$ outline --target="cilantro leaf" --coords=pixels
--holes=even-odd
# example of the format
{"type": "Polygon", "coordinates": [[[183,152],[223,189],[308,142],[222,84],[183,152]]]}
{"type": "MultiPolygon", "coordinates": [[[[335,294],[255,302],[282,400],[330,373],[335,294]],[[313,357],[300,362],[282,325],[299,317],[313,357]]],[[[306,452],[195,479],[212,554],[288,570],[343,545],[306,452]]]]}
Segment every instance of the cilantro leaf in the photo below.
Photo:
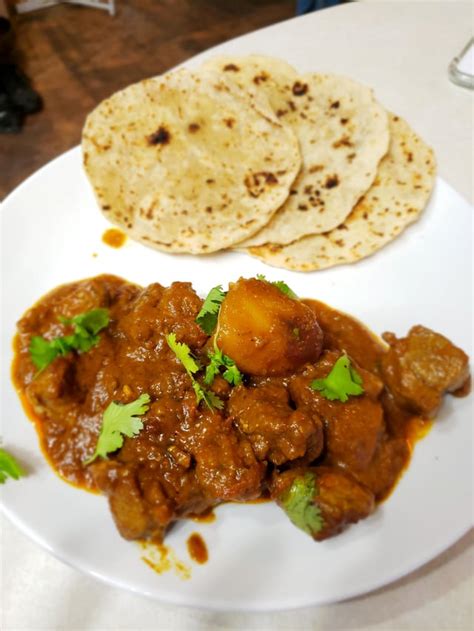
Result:
{"type": "Polygon", "coordinates": [[[222,352],[217,345],[217,338],[218,332],[215,333],[214,340],[214,347],[213,351],[209,351],[208,355],[210,362],[206,368],[206,371],[204,380],[207,385],[211,385],[215,377],[220,373],[220,369],[224,367],[223,378],[230,384],[236,386],[241,384],[243,379],[241,373],[233,360],[222,352]]]}
{"type": "Polygon", "coordinates": [[[298,296],[293,291],[284,281],[268,281],[265,276],[266,275],[261,274],[257,274],[256,278],[261,281],[270,283],[276,287],[284,294],[293,299],[298,300],[298,296]]]}
{"type": "Polygon", "coordinates": [[[2,448],[0,448],[0,484],[4,484],[7,480],[9,478],[16,480],[25,475],[24,471],[13,455],[12,455],[2,448]]]}
{"type": "Polygon", "coordinates": [[[199,367],[195,359],[192,357],[190,348],[184,343],[177,342],[175,333],[171,333],[166,336],[166,340],[168,345],[182,364],[190,376],[199,371],[199,367]]]}
{"type": "MultiPolygon", "coordinates": [[[[227,365],[227,367],[223,374],[224,379],[230,384],[236,386],[240,385],[242,382],[242,375],[241,373],[233,361],[234,360],[229,360],[232,361],[232,365],[227,365]]],[[[231,359],[226,356],[223,356],[227,359],[231,359]]]]}
{"type": "Polygon", "coordinates": [[[211,336],[217,324],[219,309],[226,295],[221,285],[218,285],[210,290],[196,319],[196,321],[204,332],[211,336]]]}
{"type": "Polygon", "coordinates": [[[221,410],[224,406],[224,403],[216,394],[209,390],[204,389],[198,382],[194,380],[193,383],[193,388],[196,395],[196,399],[198,404],[202,401],[205,403],[210,410],[217,409],[221,410]]]}
{"type": "Polygon", "coordinates": [[[53,340],[49,341],[40,336],[33,336],[31,339],[29,349],[31,358],[35,366],[40,370],[45,368],[60,355],[63,354],[59,344],[58,344],[57,340],[53,340]]]}
{"type": "Polygon", "coordinates": [[[352,367],[348,356],[344,354],[336,361],[326,378],[313,380],[310,387],[314,390],[320,391],[323,396],[329,400],[338,400],[342,402],[346,402],[350,396],[358,396],[364,393],[362,385],[362,379],[358,372],[352,367]]]}
{"type": "Polygon", "coordinates": [[[133,437],[137,435],[143,428],[143,422],[137,417],[147,412],[149,408],[150,396],[144,393],[131,403],[125,404],[111,402],[104,412],[101,430],[95,450],[92,456],[87,459],[83,464],[88,465],[98,457],[107,457],[107,454],[115,451],[123,445],[124,440],[124,436],[133,437]]]}
{"type": "Polygon", "coordinates": [[[174,353],[185,369],[192,382],[192,386],[196,396],[196,400],[198,404],[203,401],[210,410],[223,408],[223,403],[219,397],[201,386],[198,381],[194,378],[194,374],[198,372],[200,368],[195,359],[192,357],[190,348],[184,343],[177,342],[175,333],[169,333],[165,338],[170,348],[174,353]]]}
{"type": "Polygon", "coordinates": [[[40,336],[33,336],[31,340],[29,349],[32,361],[37,368],[41,371],[59,356],[66,356],[70,351],[75,350],[82,352],[86,352],[98,343],[99,339],[98,333],[109,324],[109,314],[107,309],[99,308],[70,318],[60,317],[59,321],[66,325],[72,325],[74,328],[74,333],[70,335],[58,337],[51,340],[47,340],[40,336]]]}
{"type": "Polygon", "coordinates": [[[108,325],[109,321],[109,317],[108,310],[103,308],[97,308],[70,318],[59,318],[65,324],[71,324],[75,326],[76,333],[78,332],[95,335],[108,325]]]}
{"type": "Polygon", "coordinates": [[[285,282],[280,280],[281,281],[273,281],[272,284],[278,288],[282,293],[286,295],[290,298],[298,300],[298,296],[293,291],[285,282]]]}
{"type": "Polygon", "coordinates": [[[209,351],[208,356],[210,359],[210,363],[206,367],[205,375],[204,380],[205,384],[210,386],[213,382],[215,377],[220,373],[220,368],[223,364],[222,357],[222,353],[219,349],[217,352],[213,352],[209,351]]]}
{"type": "Polygon", "coordinates": [[[86,352],[99,342],[99,338],[97,334],[108,325],[109,321],[108,309],[98,308],[70,318],[60,318],[60,321],[65,324],[74,326],[74,335],[64,338],[72,347],[82,352],[86,352]]]}
{"type": "Polygon", "coordinates": [[[289,518],[296,526],[312,536],[318,533],[324,527],[324,522],[322,518],[320,509],[316,502],[316,498],[319,493],[314,473],[306,472],[303,476],[295,478],[291,486],[279,499],[279,503],[289,518]]]}

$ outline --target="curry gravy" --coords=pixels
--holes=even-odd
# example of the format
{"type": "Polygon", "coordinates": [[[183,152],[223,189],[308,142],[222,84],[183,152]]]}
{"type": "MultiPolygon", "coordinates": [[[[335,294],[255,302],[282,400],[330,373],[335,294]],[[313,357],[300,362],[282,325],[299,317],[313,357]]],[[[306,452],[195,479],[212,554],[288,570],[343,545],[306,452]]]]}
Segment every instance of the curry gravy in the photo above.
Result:
{"type": "MultiPolygon", "coordinates": [[[[259,448],[249,433],[236,426],[234,413],[238,392],[249,393],[249,415],[256,408],[271,416],[274,400],[294,422],[319,423],[320,437],[324,437],[324,446],[314,455],[281,461],[283,473],[292,467],[311,466],[326,475],[328,469],[354,477],[351,483],[371,490],[377,503],[388,497],[409,462],[414,443],[429,432],[431,422],[401,408],[381,381],[379,366],[389,347],[357,320],[316,300],[302,301],[313,311],[323,332],[323,358],[282,376],[245,377],[245,386],[238,391],[222,380],[215,392],[223,398],[224,410],[212,411],[198,405],[188,376],[164,343],[163,332],[176,330],[205,365],[209,338],[194,321],[203,303],[188,283],[175,283],[167,289],[155,283],[144,289],[117,277],[105,275],[59,287],[40,300],[19,322],[19,334],[15,337],[12,378],[27,416],[34,423],[42,450],[51,467],[67,482],[90,491],[100,490],[112,498],[111,508],[121,534],[127,539],[159,539],[173,520],[192,517],[202,522],[214,520],[213,506],[223,502],[269,502],[270,479],[281,464],[255,455],[259,448]],[[58,319],[99,307],[109,308],[111,324],[100,336],[100,342],[87,353],[58,357],[47,369],[38,374],[30,359],[29,344],[32,335],[61,336],[65,332],[58,319]],[[134,439],[126,439],[121,450],[86,467],[82,464],[94,449],[104,410],[111,400],[128,403],[142,392],[149,392],[152,402],[141,432],[134,439]],[[347,404],[323,399],[307,387],[314,378],[323,378],[341,352],[353,359],[362,375],[365,391],[363,397],[351,397],[347,404]],[[156,521],[151,528],[143,517],[138,503],[136,521],[129,525],[127,511],[120,512],[128,503],[115,494],[127,491],[132,499],[144,491],[142,500],[156,521]],[[365,459],[352,446],[363,437],[359,448],[369,454],[365,459]],[[140,476],[140,487],[128,487],[135,476],[140,476]],[[118,490],[113,486],[117,479],[123,485],[118,490]],[[336,450],[343,441],[345,454],[336,450]],[[333,452],[327,449],[332,439],[333,452]]],[[[274,432],[277,449],[280,431],[287,432],[285,422],[269,417],[267,429],[274,432]]],[[[203,558],[205,546],[195,541],[190,545],[196,558],[203,558]]],[[[285,437],[283,450],[290,439],[285,437]]]]}
{"type": "MultiPolygon", "coordinates": [[[[361,366],[374,370],[380,355],[386,351],[386,344],[358,320],[319,301],[311,299],[303,300],[316,314],[325,334],[326,345],[343,350],[356,359],[361,366]]],[[[12,365],[12,380],[18,393],[25,414],[33,423],[37,432],[41,449],[45,458],[56,473],[65,481],[72,485],[94,493],[99,493],[91,476],[85,475],[86,469],[81,467],[77,468],[72,475],[70,470],[65,474],[55,462],[54,448],[49,445],[44,429],[44,420],[41,415],[36,413],[26,395],[22,385],[20,359],[20,336],[16,335],[13,342],[14,358],[12,365]]],[[[424,437],[432,426],[432,422],[409,414],[402,410],[391,407],[392,428],[396,435],[405,438],[409,447],[406,460],[400,471],[400,476],[409,463],[409,455],[412,451],[416,441],[424,437]]],[[[215,513],[210,509],[199,515],[193,515],[191,519],[203,523],[212,523],[216,518],[215,513]]],[[[269,493],[265,491],[261,497],[245,502],[253,504],[265,503],[271,501],[269,493]]],[[[397,483],[395,483],[379,500],[386,499],[397,483]]]]}

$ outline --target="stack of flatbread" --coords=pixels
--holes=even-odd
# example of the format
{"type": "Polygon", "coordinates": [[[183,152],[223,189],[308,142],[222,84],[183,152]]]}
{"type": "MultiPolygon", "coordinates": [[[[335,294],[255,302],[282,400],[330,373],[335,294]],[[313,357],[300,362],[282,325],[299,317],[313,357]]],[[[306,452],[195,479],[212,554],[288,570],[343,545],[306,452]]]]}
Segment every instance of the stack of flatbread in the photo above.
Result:
{"type": "Polygon", "coordinates": [[[274,266],[305,272],[360,260],[381,248],[417,219],[429,199],[435,178],[435,159],[432,151],[404,120],[388,112],[377,102],[371,89],[343,76],[324,74],[301,74],[281,60],[261,56],[212,58],[194,73],[183,69],[130,86],[100,104],[87,118],[83,134],[83,161],[103,213],[133,238],[166,252],[204,254],[231,247],[246,252],[274,266]]]}

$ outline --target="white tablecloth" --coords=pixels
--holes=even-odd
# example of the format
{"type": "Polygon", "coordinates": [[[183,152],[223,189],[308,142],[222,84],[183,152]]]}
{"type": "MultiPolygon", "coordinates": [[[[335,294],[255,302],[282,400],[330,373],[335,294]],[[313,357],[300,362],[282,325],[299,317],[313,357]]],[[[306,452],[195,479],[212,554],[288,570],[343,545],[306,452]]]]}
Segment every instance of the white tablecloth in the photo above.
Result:
{"type": "MultiPolygon", "coordinates": [[[[5,631],[24,630],[103,630],[284,629],[300,630],[371,629],[464,630],[473,629],[473,533],[469,533],[449,550],[416,572],[385,588],[354,600],[324,607],[272,614],[215,613],[168,606],[108,587],[65,566],[29,541],[2,517],[1,523],[0,628],[5,631]]],[[[262,52],[284,57],[287,50],[297,53],[310,40],[315,54],[310,58],[301,56],[300,70],[318,70],[346,74],[374,87],[379,98],[386,106],[404,117],[435,149],[439,164],[439,173],[470,201],[473,197],[472,158],[472,93],[448,82],[447,65],[472,35],[473,7],[471,3],[445,2],[380,2],[348,4],[277,25],[219,46],[219,52],[240,53],[262,52]]]]}

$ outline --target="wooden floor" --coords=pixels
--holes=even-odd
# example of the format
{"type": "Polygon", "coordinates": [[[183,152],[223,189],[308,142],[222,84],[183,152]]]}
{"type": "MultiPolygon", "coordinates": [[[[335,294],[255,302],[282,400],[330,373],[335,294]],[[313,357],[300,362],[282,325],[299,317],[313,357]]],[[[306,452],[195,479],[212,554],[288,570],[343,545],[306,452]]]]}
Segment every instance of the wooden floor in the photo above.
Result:
{"type": "Polygon", "coordinates": [[[0,199],[34,171],[52,158],[78,143],[85,115],[101,100],[115,91],[145,77],[158,74],[201,51],[226,40],[293,16],[296,2],[290,0],[116,0],[117,12],[115,18],[102,11],[64,4],[17,17],[15,26],[18,56],[25,71],[33,80],[34,87],[39,91],[44,101],[43,111],[28,118],[21,133],[16,135],[0,135],[0,199]]]}

